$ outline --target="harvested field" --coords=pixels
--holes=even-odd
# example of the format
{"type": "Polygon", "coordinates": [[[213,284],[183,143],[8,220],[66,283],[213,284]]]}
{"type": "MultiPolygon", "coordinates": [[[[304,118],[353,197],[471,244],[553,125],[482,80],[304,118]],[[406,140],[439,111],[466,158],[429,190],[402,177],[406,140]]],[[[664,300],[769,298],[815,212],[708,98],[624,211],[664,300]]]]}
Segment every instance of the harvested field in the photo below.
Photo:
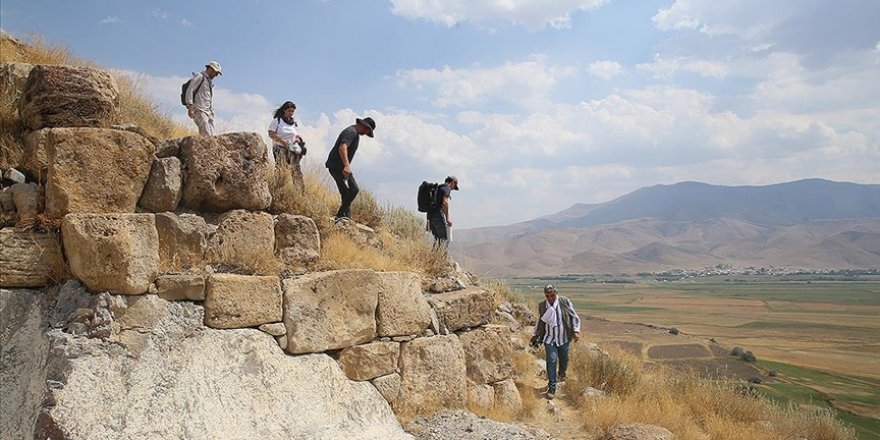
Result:
{"type": "Polygon", "coordinates": [[[705,346],[698,344],[674,344],[672,345],[656,345],[649,347],[647,353],[649,358],[653,360],[664,359],[675,359],[700,358],[712,356],[705,346]]]}

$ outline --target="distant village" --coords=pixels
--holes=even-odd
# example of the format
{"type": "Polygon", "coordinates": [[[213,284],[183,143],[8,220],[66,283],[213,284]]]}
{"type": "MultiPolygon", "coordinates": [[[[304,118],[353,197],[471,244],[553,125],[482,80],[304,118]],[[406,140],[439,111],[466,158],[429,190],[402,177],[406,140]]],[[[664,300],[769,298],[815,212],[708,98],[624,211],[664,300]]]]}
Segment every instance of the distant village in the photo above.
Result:
{"type": "Polygon", "coordinates": [[[816,281],[829,280],[839,281],[844,280],[857,280],[863,276],[875,276],[880,275],[880,268],[868,269],[819,269],[780,267],[753,267],[739,268],[729,264],[719,264],[715,266],[698,269],[677,269],[659,272],[648,272],[636,274],[640,277],[651,277],[658,281],[673,281],[691,278],[722,276],[728,275],[733,276],[758,276],[789,277],[793,279],[799,279],[816,281]]]}

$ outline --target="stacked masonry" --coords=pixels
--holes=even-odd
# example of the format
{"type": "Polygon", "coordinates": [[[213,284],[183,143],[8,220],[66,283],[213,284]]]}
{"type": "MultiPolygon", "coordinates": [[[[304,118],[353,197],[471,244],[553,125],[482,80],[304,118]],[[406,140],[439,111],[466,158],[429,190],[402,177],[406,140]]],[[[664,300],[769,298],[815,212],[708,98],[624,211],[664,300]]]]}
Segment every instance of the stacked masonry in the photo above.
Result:
{"type": "MultiPolygon", "coordinates": [[[[0,290],[4,317],[12,306],[55,317],[40,320],[45,346],[31,344],[49,377],[55,367],[65,372],[35,388],[48,395],[35,409],[34,434],[54,438],[96,438],[107,435],[109,422],[97,422],[88,432],[74,416],[81,399],[64,398],[80,389],[87,394],[112,388],[124,395],[116,400],[127,408],[112,432],[132,434],[134,419],[153,420],[157,406],[144,407],[137,394],[147,391],[158,404],[191,376],[180,372],[160,380],[151,375],[137,383],[126,375],[104,378],[104,383],[76,382],[78,363],[96,357],[95,343],[109,359],[105,367],[110,375],[118,362],[109,353],[122,347],[129,359],[146,358],[157,349],[175,366],[174,353],[187,358],[206,349],[185,348],[194,335],[210,345],[217,329],[229,329],[231,339],[211,352],[235,353],[230,347],[241,347],[245,356],[264,338],[274,338],[287,354],[278,359],[261,359],[228,374],[262,377],[246,399],[273,401],[271,386],[284,391],[298,379],[279,365],[292,356],[313,366],[308,381],[336,384],[343,373],[352,381],[372,384],[398,414],[422,414],[444,408],[471,408],[479,412],[517,413],[522,403],[511,377],[511,337],[509,327],[487,325],[495,312],[495,300],[485,290],[458,282],[425,294],[421,277],[412,273],[384,273],[367,270],[307,271],[320,254],[320,236],[312,218],[264,213],[271,203],[265,143],[254,133],[234,133],[211,137],[199,136],[160,142],[132,126],[112,125],[117,119],[115,82],[104,72],[84,67],[6,65],[0,71],[1,92],[15,97],[23,124],[29,131],[22,136],[25,154],[20,163],[10,164],[28,179],[2,189],[4,215],[24,224],[37,216],[60,220],[60,231],[36,232],[4,226],[0,232],[0,288],[39,288],[53,285],[64,278],[74,278],[92,293],[87,293],[73,280],[48,291],[49,299],[34,301],[20,295],[40,295],[38,291],[0,290]],[[299,274],[288,278],[247,274],[276,274],[280,272],[299,274]],[[44,360],[49,352],[65,361],[44,360]],[[333,370],[324,361],[335,358],[333,370]],[[64,301],[79,305],[63,309],[64,301]]],[[[224,425],[216,420],[186,420],[200,415],[198,399],[172,411],[168,427],[153,426],[155,436],[210,438],[224,425]]],[[[305,437],[337,436],[405,438],[398,426],[379,432],[369,419],[359,424],[366,404],[352,397],[343,407],[315,411],[347,413],[345,427],[321,434],[310,432],[305,437]]],[[[294,421],[278,421],[276,428],[263,430],[230,421],[230,427],[255,437],[276,438],[266,433],[300,433],[294,421]]],[[[4,351],[4,366],[22,354],[4,351]]],[[[212,383],[200,385],[221,393],[225,383],[212,383]]],[[[337,391],[346,387],[366,392],[354,384],[327,386],[337,391]]],[[[21,332],[17,327],[4,342],[9,345],[21,332]]]]}

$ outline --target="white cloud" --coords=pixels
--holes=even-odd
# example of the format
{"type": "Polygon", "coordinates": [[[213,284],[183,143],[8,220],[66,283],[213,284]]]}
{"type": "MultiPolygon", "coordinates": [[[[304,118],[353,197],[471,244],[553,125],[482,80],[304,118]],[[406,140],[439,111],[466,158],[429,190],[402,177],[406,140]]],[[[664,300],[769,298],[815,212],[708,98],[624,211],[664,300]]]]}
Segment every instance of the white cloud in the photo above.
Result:
{"type": "Polygon", "coordinates": [[[637,69],[650,72],[658,79],[671,79],[679,72],[687,72],[696,74],[705,77],[720,79],[724,79],[728,74],[729,69],[726,63],[688,57],[676,57],[669,59],[664,59],[659,53],[654,55],[654,63],[637,64],[637,69]]]}
{"type": "Polygon", "coordinates": [[[165,20],[168,18],[168,13],[160,9],[153,9],[151,13],[154,18],[165,20]]]}
{"type": "Polygon", "coordinates": [[[791,13],[792,8],[797,8],[798,4],[793,2],[787,5],[780,2],[766,2],[759,0],[720,0],[716,1],[694,0],[677,0],[670,6],[659,10],[652,19],[656,26],[662,30],[695,30],[711,36],[726,35],[735,35],[745,38],[756,38],[767,34],[772,27],[791,13]]]}
{"type": "Polygon", "coordinates": [[[411,88],[418,91],[436,91],[431,103],[439,108],[462,107],[483,103],[490,99],[497,99],[513,104],[532,107],[548,105],[547,94],[561,79],[574,75],[575,69],[570,67],[547,65],[545,57],[537,56],[527,61],[505,63],[500,66],[489,68],[478,67],[455,69],[446,66],[441,69],[423,69],[401,70],[396,73],[399,86],[411,88]]]}
{"type": "Polygon", "coordinates": [[[597,61],[590,64],[587,68],[587,72],[592,75],[605,80],[609,80],[613,77],[623,72],[623,66],[617,62],[611,61],[597,61]]]}
{"type": "Polygon", "coordinates": [[[609,0],[485,0],[481,1],[453,0],[438,1],[434,0],[392,0],[392,12],[407,19],[423,19],[452,27],[462,23],[471,23],[481,28],[491,29],[499,25],[521,25],[531,31],[538,31],[548,26],[559,29],[571,27],[571,13],[579,11],[596,10],[609,0]]]}
{"type": "Polygon", "coordinates": [[[121,22],[121,20],[116,16],[111,16],[109,15],[104,18],[100,20],[100,24],[117,24],[121,22]]]}
{"type": "Polygon", "coordinates": [[[192,25],[192,21],[191,23],[188,19],[184,18],[185,19],[181,19],[180,24],[181,26],[186,27],[191,27],[192,25]]]}

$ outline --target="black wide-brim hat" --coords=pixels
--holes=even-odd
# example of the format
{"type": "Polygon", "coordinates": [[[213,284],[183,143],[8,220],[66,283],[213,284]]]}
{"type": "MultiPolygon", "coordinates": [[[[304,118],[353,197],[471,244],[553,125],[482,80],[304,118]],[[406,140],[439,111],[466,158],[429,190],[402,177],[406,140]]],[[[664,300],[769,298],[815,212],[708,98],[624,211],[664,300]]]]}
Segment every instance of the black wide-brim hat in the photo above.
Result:
{"type": "Polygon", "coordinates": [[[369,117],[363,118],[365,119],[356,118],[356,123],[363,125],[369,128],[370,132],[366,135],[370,137],[374,137],[374,136],[373,132],[376,126],[376,125],[375,121],[371,118],[369,117]]]}

